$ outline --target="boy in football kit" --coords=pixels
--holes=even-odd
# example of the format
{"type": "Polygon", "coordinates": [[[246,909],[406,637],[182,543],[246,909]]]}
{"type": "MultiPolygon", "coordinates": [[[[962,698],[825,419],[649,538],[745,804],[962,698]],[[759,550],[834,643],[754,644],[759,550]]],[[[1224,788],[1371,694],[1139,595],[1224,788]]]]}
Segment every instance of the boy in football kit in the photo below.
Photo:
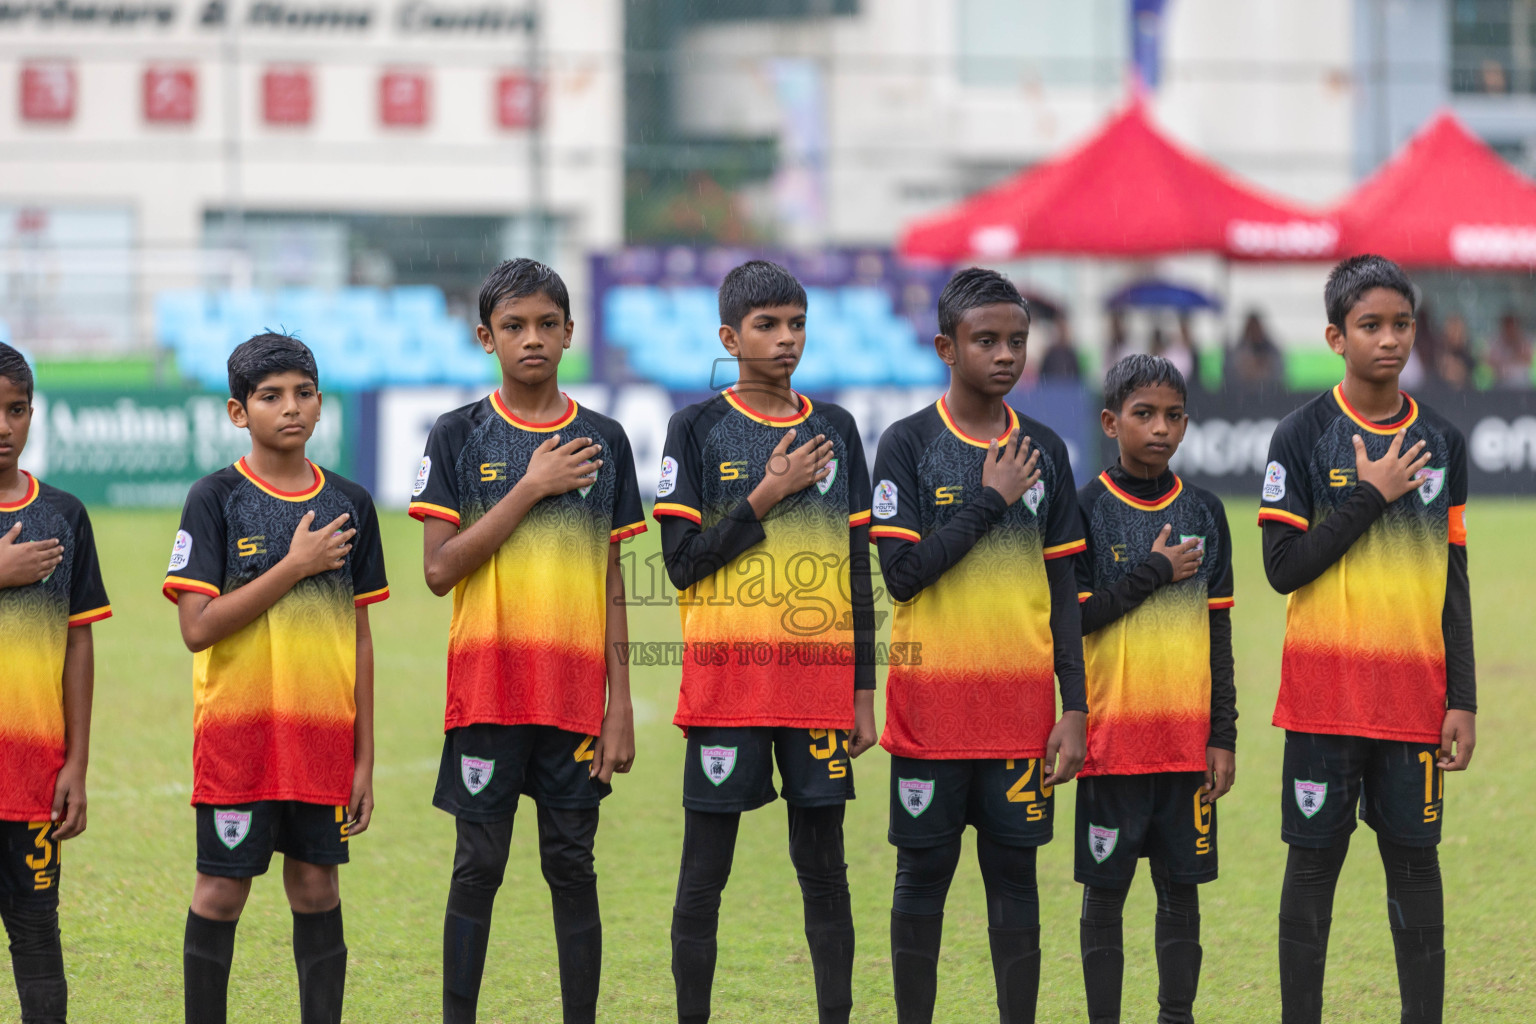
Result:
{"type": "Polygon", "coordinates": [[[188,493],[162,593],[177,605],[182,640],[194,654],[194,805],[196,809],[197,876],[183,940],[186,1021],[223,1024],[236,927],[255,876],[266,873],[274,850],[284,855],[283,884],[293,913],[293,944],[304,1024],[335,1024],[341,1017],[347,957],[340,906],[338,865],[348,862],[349,841],[368,827],[373,807],[373,653],[367,606],[388,598],[378,520],[366,489],[307,460],[304,449],[319,419],[322,400],[313,353],[295,338],[268,332],[245,341],[229,356],[229,419],[250,434],[251,454],[193,484],[188,493]]]}
{"type": "Polygon", "coordinates": [[[719,290],[720,340],[739,365],[737,383],[712,399],[680,410],[670,421],[655,509],[669,577],[678,589],[685,653],[676,722],[687,734],[683,792],[685,831],[671,936],[679,1022],[693,1024],[709,1020],[721,893],[729,877],[741,813],[774,801],[773,766],[776,760],[788,809],[790,855],[802,889],[804,918],[821,1024],[849,1020],[854,940],[842,832],[845,803],[854,796],[850,759],[874,744],[874,628],[868,557],[869,483],[859,432],[846,410],[795,393],[790,379],[805,346],[806,292],[789,272],[772,263],[752,260],[727,274],[719,290]]]}
{"type": "Polygon", "coordinates": [[[1275,590],[1289,595],[1275,725],[1285,729],[1281,836],[1290,846],[1279,912],[1279,957],[1283,1020],[1289,1024],[1319,1022],[1334,890],[1355,825],[1355,811],[1375,831],[1385,873],[1404,1024],[1441,1021],[1444,998],[1444,892],[1437,854],[1443,819],[1444,772],[1465,770],[1475,747],[1475,673],[1466,550],[1467,454],[1465,440],[1454,425],[1399,390],[1399,377],[1415,338],[1414,287],[1396,264],[1375,255],[1345,259],[1330,272],[1325,291],[1328,344],[1345,361],[1343,382],[1281,420],[1271,442],[1260,509],[1266,574],[1275,590]]]}
{"type": "Polygon", "coordinates": [[[1103,430],[1118,443],[1119,460],[1078,492],[1089,549],[1077,559],[1089,708],[1087,755],[1077,785],[1075,877],[1084,887],[1080,940],[1089,1019],[1092,1024],[1118,1024],[1124,966],[1122,909],[1140,857],[1148,858],[1157,901],[1155,942],[1160,1024],[1191,1024],[1202,956],[1197,885],[1217,877],[1216,801],[1231,788],[1235,772],[1236,709],[1229,609],[1233,604],[1230,534],[1223,506],[1215,496],[1180,479],[1168,466],[1187,429],[1186,384],[1178,369],[1162,356],[1128,355],[1110,369],[1104,384],[1103,430]]]}
{"type": "Polygon", "coordinates": [[[424,525],[424,573],[435,595],[455,594],[448,652],[445,739],[433,805],[454,815],[457,839],[443,932],[443,1020],[449,1024],[475,1021],[496,893],[503,880],[520,795],[536,801],[541,865],[551,893],[565,1024],[594,1021],[602,960],[602,936],[593,855],[601,799],[609,793],[612,773],[629,771],[635,752],[627,663],[619,655],[628,637],[618,542],[646,530],[629,441],[618,422],[579,405],[560,391],[556,369],[573,332],[568,293],[560,275],[535,260],[502,262],[487,278],[480,293],[478,339],[500,364],[503,384],[488,397],[440,416],[430,434],[408,511],[424,525]]]}
{"type": "Polygon", "coordinates": [[[987,894],[989,933],[1000,1018],[1005,1024],[1034,1021],[1041,964],[1036,848],[1051,840],[1054,787],[1073,778],[1083,760],[1086,718],[1079,611],[1071,557],[1085,548],[1066,446],[1049,427],[1017,412],[1005,401],[1024,368],[1030,319],[1026,304],[1010,281],[993,271],[970,267],[955,274],[940,294],[937,352],[950,369],[950,387],[936,403],[892,425],[881,437],[876,463],[871,536],[877,541],[884,580],[896,607],[891,642],[920,649],[920,656],[890,667],[883,746],[891,755],[889,840],[898,850],[891,923],[892,967],[900,1024],[925,1024],[933,1019],[945,898],[960,856],[964,828],[976,827],[978,860],[987,894]],[[1057,721],[1052,676],[1059,678],[1063,712],[1057,721]]]}
{"type": "Polygon", "coordinates": [[[89,516],[78,500],[18,468],[32,420],[33,375],[22,354],[0,342],[0,648],[5,654],[0,674],[0,914],[8,939],[23,1024],[61,1024],[66,1020],[67,994],[58,919],[61,843],[86,830],[86,775],[94,678],[92,624],[112,615],[100,574],[89,516]]]}

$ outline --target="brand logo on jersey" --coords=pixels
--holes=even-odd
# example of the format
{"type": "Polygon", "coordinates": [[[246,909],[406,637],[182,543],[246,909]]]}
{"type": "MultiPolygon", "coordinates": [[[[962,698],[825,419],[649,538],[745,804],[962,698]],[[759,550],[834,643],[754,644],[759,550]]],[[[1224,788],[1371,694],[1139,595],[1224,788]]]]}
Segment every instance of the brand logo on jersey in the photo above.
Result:
{"type": "Polygon", "coordinates": [[[491,482],[506,479],[505,471],[506,463],[502,462],[491,463],[480,463],[479,470],[481,482],[491,482]]]}
{"type": "Polygon", "coordinates": [[[466,788],[471,795],[477,795],[486,788],[494,775],[495,761],[468,756],[461,756],[461,778],[466,788]]]}
{"type": "Polygon", "coordinates": [[[963,485],[949,485],[936,488],[934,496],[936,505],[948,505],[960,502],[959,493],[963,491],[963,485]]]}
{"type": "Polygon", "coordinates": [[[1181,534],[1179,537],[1179,544],[1183,544],[1192,540],[1197,542],[1195,548],[1197,552],[1204,554],[1206,545],[1206,538],[1202,535],[1193,535],[1181,534]]]}
{"type": "Polygon", "coordinates": [[[839,467],[839,459],[833,458],[829,463],[827,475],[824,478],[816,482],[816,486],[819,493],[823,495],[827,494],[834,482],[837,476],[839,467]]]}
{"type": "Polygon", "coordinates": [[[178,530],[173,545],[173,550],[167,571],[173,572],[183,569],[189,564],[193,543],[193,537],[186,530],[178,530]]]}
{"type": "Polygon", "coordinates": [[[232,850],[239,846],[247,836],[251,827],[252,813],[248,811],[216,810],[214,814],[216,834],[223,845],[232,850]]]}
{"type": "Polygon", "coordinates": [[[1097,863],[1102,863],[1113,853],[1118,841],[1119,828],[1113,829],[1097,826],[1090,823],[1088,827],[1088,840],[1090,853],[1097,863]]]}
{"type": "Polygon", "coordinates": [[[669,495],[676,489],[679,471],[679,464],[675,459],[666,455],[662,460],[660,477],[656,492],[658,499],[669,495]]]}
{"type": "Polygon", "coordinates": [[[1352,486],[1356,483],[1356,470],[1352,468],[1334,468],[1329,470],[1329,487],[1334,488],[1340,488],[1352,486]]]}
{"type": "Polygon", "coordinates": [[[1272,502],[1281,500],[1285,496],[1286,490],[1285,482],[1286,478],[1286,470],[1278,461],[1270,461],[1266,467],[1262,493],[1263,500],[1272,502]]]}
{"type": "Polygon", "coordinates": [[[1420,471],[1419,478],[1422,482],[1418,489],[1418,493],[1425,505],[1431,504],[1440,494],[1444,486],[1446,469],[1442,468],[1426,467],[1420,471]]]}
{"type": "Polygon", "coordinates": [[[426,489],[431,469],[431,461],[430,456],[422,456],[412,493],[413,498],[418,496],[426,489]]]}
{"type": "Polygon", "coordinates": [[[891,481],[886,479],[878,482],[874,490],[874,496],[872,504],[872,513],[874,517],[882,519],[891,519],[897,514],[898,498],[898,487],[891,481]]]}
{"type": "Polygon", "coordinates": [[[702,747],[700,753],[702,768],[708,780],[716,786],[721,785],[733,772],[737,757],[737,747],[702,747]]]}
{"type": "Polygon", "coordinates": [[[1114,562],[1118,563],[1124,560],[1127,552],[1127,545],[1123,543],[1111,545],[1110,549],[1113,556],[1114,562]]]}
{"type": "Polygon", "coordinates": [[[929,780],[898,778],[898,793],[902,808],[914,818],[919,817],[930,805],[933,798],[935,786],[934,781],[929,780]]]}
{"type": "Polygon", "coordinates": [[[1028,489],[1023,496],[1023,502],[1032,514],[1036,514],[1045,494],[1045,486],[1043,480],[1037,482],[1028,489]]]}
{"type": "Polygon", "coordinates": [[[1322,807],[1326,799],[1329,784],[1297,779],[1294,782],[1296,803],[1302,814],[1309,819],[1315,815],[1322,807]]]}
{"type": "Polygon", "coordinates": [[[746,461],[724,461],[719,464],[720,476],[719,480],[723,482],[739,480],[745,478],[746,461]]]}
{"type": "Polygon", "coordinates": [[[250,536],[237,539],[237,552],[240,557],[245,558],[267,553],[264,545],[265,535],[250,536]]]}

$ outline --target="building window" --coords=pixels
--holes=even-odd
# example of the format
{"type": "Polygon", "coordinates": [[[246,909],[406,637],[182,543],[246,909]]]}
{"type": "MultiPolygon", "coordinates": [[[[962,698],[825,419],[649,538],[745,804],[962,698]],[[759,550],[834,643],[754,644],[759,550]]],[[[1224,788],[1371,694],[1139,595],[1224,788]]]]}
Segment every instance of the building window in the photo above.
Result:
{"type": "Polygon", "coordinates": [[[1453,0],[1451,7],[1451,86],[1453,92],[1463,94],[1528,94],[1536,92],[1536,0],[1453,0]]]}
{"type": "Polygon", "coordinates": [[[1093,87],[1123,83],[1129,52],[1129,0],[1075,0],[1069,4],[1057,0],[959,0],[957,75],[965,85],[1007,87],[1039,84],[1068,87],[1093,87]]]}

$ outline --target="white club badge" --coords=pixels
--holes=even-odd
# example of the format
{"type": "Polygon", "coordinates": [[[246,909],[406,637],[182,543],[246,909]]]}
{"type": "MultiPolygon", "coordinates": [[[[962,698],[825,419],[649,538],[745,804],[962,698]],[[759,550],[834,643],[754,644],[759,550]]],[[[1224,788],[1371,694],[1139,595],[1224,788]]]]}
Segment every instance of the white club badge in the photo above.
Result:
{"type": "Polygon", "coordinates": [[[1119,828],[1113,829],[1094,825],[1090,823],[1088,829],[1088,839],[1090,852],[1097,863],[1102,863],[1113,853],[1118,841],[1119,828]]]}
{"type": "Polygon", "coordinates": [[[903,809],[913,818],[919,817],[931,804],[935,789],[935,782],[931,780],[898,778],[898,798],[903,809]]]}
{"type": "Polygon", "coordinates": [[[215,810],[214,815],[215,829],[220,842],[231,850],[239,846],[249,834],[252,820],[252,813],[248,811],[226,810],[215,810]]]}
{"type": "Polygon", "coordinates": [[[829,464],[826,476],[816,482],[816,488],[821,495],[826,495],[831,488],[837,476],[839,468],[839,459],[833,458],[829,464]]]}
{"type": "Polygon", "coordinates": [[[728,779],[733,772],[737,757],[737,747],[707,746],[700,750],[701,765],[706,777],[713,785],[718,786],[728,779]]]}
{"type": "Polygon", "coordinates": [[[1421,482],[1417,490],[1418,494],[1425,505],[1432,504],[1440,494],[1444,487],[1446,472],[1445,468],[1426,467],[1420,471],[1418,478],[1421,482]]]}
{"type": "Polygon", "coordinates": [[[1022,500],[1032,514],[1038,514],[1038,509],[1045,496],[1045,485],[1043,479],[1032,485],[1025,493],[1022,500]]]}
{"type": "Polygon", "coordinates": [[[1295,797],[1298,808],[1304,816],[1309,819],[1320,811],[1326,800],[1329,784],[1306,780],[1295,779],[1294,783],[1295,797]]]}
{"type": "Polygon", "coordinates": [[[471,795],[477,795],[486,788],[494,775],[495,761],[467,756],[461,756],[461,777],[465,787],[471,795]]]}

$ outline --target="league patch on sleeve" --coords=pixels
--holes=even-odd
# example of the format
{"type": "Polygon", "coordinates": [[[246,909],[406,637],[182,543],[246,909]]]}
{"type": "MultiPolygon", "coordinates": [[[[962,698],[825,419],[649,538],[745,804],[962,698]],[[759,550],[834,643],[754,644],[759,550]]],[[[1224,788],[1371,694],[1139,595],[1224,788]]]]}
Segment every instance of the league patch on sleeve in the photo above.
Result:
{"type": "Polygon", "coordinates": [[[882,519],[891,519],[897,514],[898,502],[898,488],[891,480],[885,479],[878,482],[875,488],[872,506],[872,513],[874,517],[882,519]]]}
{"type": "Polygon", "coordinates": [[[431,456],[422,456],[412,494],[413,498],[419,496],[426,488],[431,473],[431,456]]]}
{"type": "Polygon", "coordinates": [[[1286,493],[1286,469],[1277,461],[1270,461],[1266,468],[1262,494],[1263,501],[1274,502],[1283,499],[1286,493]]]}
{"type": "Polygon", "coordinates": [[[189,564],[193,543],[193,537],[185,530],[178,530],[173,545],[173,549],[167,572],[174,572],[184,568],[189,564]]]}
{"type": "Polygon", "coordinates": [[[665,497],[673,493],[677,486],[679,470],[679,463],[670,456],[665,456],[662,461],[661,468],[661,473],[656,492],[658,498],[665,497]]]}

